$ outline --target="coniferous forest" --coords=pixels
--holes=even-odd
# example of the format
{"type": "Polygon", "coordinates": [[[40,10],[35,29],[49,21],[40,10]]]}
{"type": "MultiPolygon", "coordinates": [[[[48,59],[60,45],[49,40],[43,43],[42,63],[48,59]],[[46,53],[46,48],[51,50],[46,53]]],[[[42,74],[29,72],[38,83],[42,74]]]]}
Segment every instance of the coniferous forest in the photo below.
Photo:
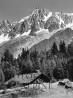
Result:
{"type": "Polygon", "coordinates": [[[46,51],[46,50],[39,52],[36,49],[32,50],[27,50],[29,49],[25,50],[23,47],[21,54],[19,54],[17,59],[15,59],[11,53],[10,54],[9,50],[5,50],[5,51],[1,59],[0,66],[0,83],[3,83],[7,81],[16,75],[20,75],[36,72],[36,70],[39,70],[50,78],[50,80],[55,79],[57,81],[61,79],[63,79],[67,78],[71,80],[72,82],[73,80],[73,53],[72,49],[73,50],[71,46],[71,44],[70,44],[67,46],[66,46],[64,41],[61,41],[59,45],[59,46],[58,48],[55,42],[54,42],[50,50],[46,51]]]}

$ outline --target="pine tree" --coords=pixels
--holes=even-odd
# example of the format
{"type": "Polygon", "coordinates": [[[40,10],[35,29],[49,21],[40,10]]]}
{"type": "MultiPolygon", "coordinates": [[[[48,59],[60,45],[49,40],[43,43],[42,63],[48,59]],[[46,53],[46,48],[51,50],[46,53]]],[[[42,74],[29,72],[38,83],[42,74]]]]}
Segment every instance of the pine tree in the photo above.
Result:
{"type": "Polygon", "coordinates": [[[58,49],[56,43],[54,41],[52,48],[51,47],[51,52],[54,56],[55,55],[58,53],[58,49]]]}
{"type": "Polygon", "coordinates": [[[10,52],[9,50],[5,50],[5,51],[1,60],[1,63],[3,61],[7,62],[6,61],[10,63],[13,63],[14,58],[13,57],[13,56],[10,52]]]}
{"type": "Polygon", "coordinates": [[[70,43],[67,47],[67,51],[69,54],[69,56],[73,56],[73,48],[71,44],[70,43]]]}
{"type": "Polygon", "coordinates": [[[23,47],[22,49],[21,58],[24,59],[25,59],[25,57],[26,49],[25,51],[23,47]]]}
{"type": "Polygon", "coordinates": [[[61,40],[59,47],[60,52],[62,53],[66,53],[66,46],[64,41],[62,42],[61,40]]]}
{"type": "Polygon", "coordinates": [[[73,59],[70,59],[67,64],[67,70],[69,79],[73,81],[73,59]]]}
{"type": "Polygon", "coordinates": [[[4,83],[5,81],[5,77],[2,69],[0,67],[0,83],[4,83]]]}

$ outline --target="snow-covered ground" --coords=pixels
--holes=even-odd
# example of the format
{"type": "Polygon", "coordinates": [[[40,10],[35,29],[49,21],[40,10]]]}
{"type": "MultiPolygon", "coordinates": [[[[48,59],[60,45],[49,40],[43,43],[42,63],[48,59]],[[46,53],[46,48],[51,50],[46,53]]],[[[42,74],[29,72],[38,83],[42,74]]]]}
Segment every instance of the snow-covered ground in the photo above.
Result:
{"type": "MultiPolygon", "coordinates": [[[[5,91],[6,93],[4,94],[1,94],[2,91],[3,93],[3,90],[0,90],[0,97],[1,98],[73,98],[73,82],[70,82],[72,87],[72,88],[67,89],[63,86],[58,85],[59,81],[58,82],[52,83],[50,83],[50,90],[49,87],[49,83],[37,84],[32,84],[28,86],[24,87],[25,86],[19,86],[13,87],[9,89],[6,89],[5,91]],[[18,97],[9,97],[11,95],[9,94],[14,94],[18,97]],[[7,97],[2,97],[5,96],[5,95],[6,94],[6,96],[9,96],[7,97]]],[[[19,79],[21,83],[21,81],[24,82],[28,79],[31,80],[29,79],[31,79],[31,75],[28,74],[28,78],[27,79],[26,75],[23,75],[23,79],[22,76],[18,76],[20,77],[16,76],[13,78],[17,80],[18,81],[19,79]]],[[[68,81],[68,79],[64,79],[63,82],[68,81]]],[[[35,75],[36,74],[32,75],[35,76],[35,75]]]]}
{"type": "MultiPolygon", "coordinates": [[[[60,86],[58,86],[58,82],[57,83],[53,83],[51,84],[51,88],[49,89],[49,83],[44,83],[45,86],[46,86],[46,88],[42,84],[36,87],[35,85],[34,88],[31,88],[32,86],[31,84],[29,90],[28,90],[29,91],[27,95],[28,95],[28,98],[73,98],[73,91],[72,90],[66,90],[64,87],[60,87],[60,86]],[[32,89],[32,91],[31,90],[32,89]],[[33,91],[33,93],[32,92],[33,91]],[[34,92],[36,92],[34,93],[34,92]],[[39,91],[39,92],[38,92],[39,91]],[[36,94],[35,93],[36,93],[36,94]]],[[[27,98],[27,96],[25,97],[25,95],[23,97],[19,97],[19,98],[27,98]]]]}
{"type": "MultiPolygon", "coordinates": [[[[33,84],[29,86],[30,87],[26,89],[23,87],[19,87],[11,89],[8,89],[7,92],[8,93],[10,94],[12,92],[13,94],[13,91],[16,95],[16,92],[18,97],[16,98],[73,98],[73,90],[68,89],[70,90],[68,90],[63,87],[59,86],[58,83],[58,82],[54,83],[51,83],[50,86],[50,90],[49,87],[49,83],[44,83],[45,87],[41,84],[38,84],[36,87],[36,84],[33,84]]],[[[4,98],[2,97],[0,97],[0,98],[4,98]]],[[[5,97],[8,98],[10,97],[5,97]]]]}
{"type": "Polygon", "coordinates": [[[10,39],[7,34],[5,37],[3,33],[0,37],[0,45],[2,42],[9,41],[10,39]]]}
{"type": "MultiPolygon", "coordinates": [[[[52,83],[51,86],[50,90],[48,84],[47,85],[47,89],[44,90],[44,93],[42,93],[35,97],[36,98],[73,98],[72,95],[73,97],[73,91],[69,91],[67,90],[63,87],[58,86],[58,83],[52,83]]],[[[46,84],[45,83],[45,85],[46,85],[46,84]]],[[[30,97],[29,96],[29,98],[30,98],[30,97]]],[[[31,98],[32,98],[32,97],[31,96],[31,98]]]]}

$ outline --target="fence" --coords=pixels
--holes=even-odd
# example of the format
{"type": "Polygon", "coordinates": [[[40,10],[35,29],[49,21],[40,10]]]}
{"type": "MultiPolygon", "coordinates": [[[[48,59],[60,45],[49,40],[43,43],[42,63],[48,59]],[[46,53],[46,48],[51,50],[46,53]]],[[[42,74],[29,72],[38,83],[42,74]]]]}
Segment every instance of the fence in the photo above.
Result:
{"type": "Polygon", "coordinates": [[[7,93],[9,94],[2,94],[1,93],[0,98],[12,98],[11,94],[7,93]]]}

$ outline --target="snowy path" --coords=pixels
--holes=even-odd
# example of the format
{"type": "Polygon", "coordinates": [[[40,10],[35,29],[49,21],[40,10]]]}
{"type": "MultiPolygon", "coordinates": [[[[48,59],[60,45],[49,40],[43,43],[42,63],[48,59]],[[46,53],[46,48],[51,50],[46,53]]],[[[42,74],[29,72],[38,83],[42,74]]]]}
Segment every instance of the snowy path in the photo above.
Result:
{"type": "Polygon", "coordinates": [[[48,88],[46,90],[41,84],[40,87],[44,92],[41,92],[40,94],[33,96],[29,97],[31,96],[26,97],[22,96],[24,97],[18,97],[21,98],[73,98],[73,91],[69,91],[71,90],[67,91],[64,87],[61,87],[57,85],[59,83],[52,83],[51,85],[51,89],[49,91],[49,86],[47,85],[50,85],[45,83],[44,85],[48,88]]]}
{"type": "MultiPolygon", "coordinates": [[[[67,90],[65,88],[58,85],[58,82],[55,83],[51,83],[50,88],[49,90],[49,83],[45,83],[43,84],[47,87],[45,88],[42,84],[38,84],[36,87],[36,84],[29,85],[29,88],[25,88],[21,87],[14,88],[10,90],[10,89],[6,91],[10,94],[12,92],[17,93],[18,97],[16,98],[73,98],[73,90],[69,90],[71,89],[67,90]]],[[[1,98],[11,98],[9,97],[0,97],[1,98]]]]}

